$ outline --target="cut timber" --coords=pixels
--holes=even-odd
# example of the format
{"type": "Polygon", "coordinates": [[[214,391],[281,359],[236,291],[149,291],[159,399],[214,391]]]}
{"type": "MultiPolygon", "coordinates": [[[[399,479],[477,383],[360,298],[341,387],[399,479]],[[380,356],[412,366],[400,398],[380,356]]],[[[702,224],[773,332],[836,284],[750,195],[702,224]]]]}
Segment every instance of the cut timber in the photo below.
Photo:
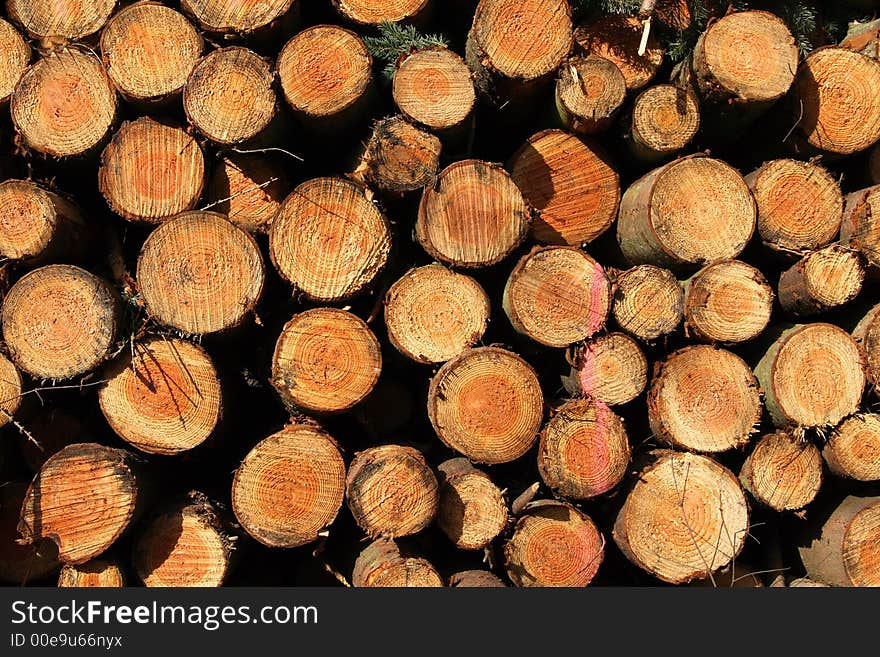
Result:
{"type": "Polygon", "coordinates": [[[41,40],[60,39],[67,41],[75,41],[93,34],[104,26],[117,3],[115,0],[7,0],[6,7],[9,16],[23,27],[32,38],[41,40]]]}
{"type": "Polygon", "coordinates": [[[68,379],[92,370],[108,357],[113,348],[120,330],[120,304],[118,296],[105,281],[80,268],[69,265],[49,265],[28,273],[15,284],[4,299],[2,309],[2,326],[4,340],[16,365],[38,379],[68,379]]]}
{"type": "Polygon", "coordinates": [[[20,77],[26,68],[31,58],[31,48],[21,35],[14,27],[4,20],[0,18],[0,52],[5,53],[0,65],[0,104],[4,104],[9,100],[20,77]]]}
{"type": "Polygon", "coordinates": [[[165,222],[152,232],[143,244],[137,265],[137,278],[148,311],[158,322],[190,334],[203,334],[229,329],[240,324],[248,313],[252,311],[262,292],[265,274],[262,258],[257,244],[249,234],[229,222],[224,216],[210,212],[187,212],[165,222]]]}
{"type": "Polygon", "coordinates": [[[497,264],[525,240],[530,222],[530,212],[518,187],[506,172],[498,166],[476,160],[463,160],[450,165],[440,173],[434,186],[425,190],[422,196],[415,228],[416,239],[430,255],[452,266],[476,268],[497,264]]]}
{"type": "Polygon", "coordinates": [[[374,123],[371,135],[352,177],[363,181],[372,188],[391,194],[398,195],[433,185],[439,169],[439,160],[442,146],[438,137],[414,125],[401,115],[380,119],[374,123]]]}
{"type": "Polygon", "coordinates": [[[875,93],[880,84],[880,61],[844,48],[824,47],[811,52],[801,65],[792,89],[794,117],[801,116],[796,128],[810,145],[819,150],[842,155],[847,155],[867,149],[880,139],[880,94],[875,93]]]}
{"type": "Polygon", "coordinates": [[[694,49],[692,63],[695,81],[703,100],[712,103],[770,103],[779,99],[787,93],[794,80],[799,58],[798,48],[784,21],[776,15],[762,11],[744,11],[731,13],[710,24],[708,28],[700,37],[694,49]]]}
{"type": "Polygon", "coordinates": [[[221,416],[221,389],[217,373],[210,358],[202,348],[184,340],[175,338],[157,337],[133,344],[130,353],[124,353],[108,368],[103,377],[106,381],[98,393],[101,410],[110,425],[119,436],[135,447],[147,453],[172,455],[194,448],[206,440],[216,428],[221,416]]]}
{"type": "Polygon", "coordinates": [[[596,55],[571,57],[560,66],[556,83],[555,96],[556,108],[563,126],[572,132],[582,134],[591,134],[605,131],[611,124],[613,118],[624,102],[626,94],[626,82],[622,73],[615,63],[596,55]]]}
{"type": "Polygon", "coordinates": [[[504,552],[507,574],[517,587],[585,587],[591,582],[603,560],[605,544],[604,537],[590,518],[568,504],[549,500],[543,500],[528,504],[517,521],[513,535],[505,546],[504,552]]]}
{"type": "Polygon", "coordinates": [[[163,510],[140,530],[134,542],[132,563],[138,578],[148,587],[217,587],[222,585],[228,571],[233,550],[233,538],[229,536],[223,521],[212,503],[201,493],[190,493],[183,502],[174,504],[163,510]]]}
{"type": "Polygon", "coordinates": [[[731,472],[708,457],[687,453],[659,450],[652,453],[653,461],[641,471],[616,519],[612,535],[619,548],[632,563],[665,582],[679,584],[708,577],[713,572],[732,562],[742,549],[749,531],[748,505],[740,484],[731,472]]]}
{"type": "Polygon", "coordinates": [[[256,136],[268,126],[276,111],[276,98],[273,86],[274,76],[268,63],[256,53],[241,47],[234,46],[214,51],[204,57],[196,64],[187,80],[183,90],[183,105],[189,122],[211,140],[220,144],[235,144],[256,136]]]}
{"type": "Polygon", "coordinates": [[[864,361],[856,342],[840,328],[823,322],[787,327],[769,348],[754,369],[765,395],[765,404],[776,426],[783,427],[789,424],[806,427],[823,427],[836,424],[858,410],[865,384],[865,372],[864,361]]]}
{"type": "Polygon", "coordinates": [[[513,327],[520,333],[546,346],[561,347],[589,338],[604,327],[611,305],[611,284],[601,265],[583,251],[572,247],[539,247],[521,258],[508,278],[503,295],[503,308],[513,327]]]}
{"type": "Polygon", "coordinates": [[[35,545],[23,545],[19,542],[18,525],[21,509],[28,487],[26,483],[6,482],[0,489],[0,581],[19,586],[27,585],[30,581],[42,579],[58,569],[57,548],[48,539],[35,545]]]}
{"type": "Polygon", "coordinates": [[[736,257],[743,250],[753,234],[756,221],[755,202],[748,187],[738,172],[722,161],[705,157],[688,157],[658,168],[639,179],[628,188],[621,201],[617,231],[618,241],[625,257],[634,264],[646,263],[669,267],[709,264],[715,261],[736,257]]]}
{"type": "Polygon", "coordinates": [[[483,570],[468,570],[455,573],[449,577],[448,587],[469,588],[484,588],[505,587],[504,582],[491,572],[483,570]]]}
{"type": "Polygon", "coordinates": [[[285,324],[277,342],[272,362],[272,383],[285,403],[294,409],[302,409],[318,413],[337,413],[349,410],[367,397],[378,381],[382,366],[380,344],[366,323],[358,317],[346,311],[333,308],[316,308],[298,314],[285,324]]]}
{"type": "Polygon", "coordinates": [[[478,342],[486,330],[490,314],[490,301],[478,282],[470,277],[453,272],[438,264],[433,264],[411,270],[391,286],[386,296],[384,314],[389,340],[405,356],[422,363],[438,363],[447,361],[478,342]]]}
{"type": "Polygon", "coordinates": [[[774,292],[761,272],[750,265],[737,260],[726,260],[705,267],[685,283],[684,313],[687,333],[707,342],[740,343],[754,338],[762,333],[769,323],[773,307],[774,292]]]}
{"type": "Polygon", "coordinates": [[[212,177],[206,191],[206,206],[217,212],[226,215],[233,224],[251,233],[267,233],[284,199],[290,191],[290,185],[284,169],[273,161],[257,155],[244,155],[232,154],[224,157],[216,163],[212,177]]]}
{"type": "Polygon", "coordinates": [[[829,585],[817,582],[808,578],[798,578],[791,581],[788,585],[788,587],[793,588],[810,587],[827,588],[829,585]]]}
{"type": "Polygon", "coordinates": [[[125,586],[123,574],[118,564],[105,558],[97,558],[79,565],[65,565],[61,570],[57,584],[58,588],[120,588],[125,586]]]}
{"type": "Polygon", "coordinates": [[[682,150],[693,140],[700,128],[700,108],[695,94],[689,91],[673,85],[663,84],[650,87],[639,94],[634,102],[627,142],[635,156],[640,160],[649,162],[663,159],[682,150]]]}
{"type": "Polygon", "coordinates": [[[543,416],[543,396],[537,376],[531,366],[514,353],[495,347],[481,347],[464,352],[444,365],[432,379],[428,396],[428,414],[435,431],[444,444],[468,457],[472,462],[495,464],[513,461],[527,452],[536,440],[543,416]]]}
{"type": "Polygon", "coordinates": [[[425,558],[404,554],[394,540],[378,539],[362,551],[355,562],[352,579],[353,587],[390,587],[394,588],[435,587],[443,587],[443,580],[432,564],[425,558]]]}
{"type": "Polygon", "coordinates": [[[597,55],[605,58],[617,65],[625,78],[627,91],[632,91],[642,88],[650,82],[656,74],[664,58],[664,50],[659,44],[653,32],[649,36],[644,55],[638,55],[643,33],[643,22],[636,17],[607,14],[579,26],[574,33],[574,39],[578,49],[584,53],[597,55]]]}
{"type": "Polygon", "coordinates": [[[22,405],[23,380],[20,373],[13,363],[4,355],[0,352],[0,428],[10,424],[22,405]]]}
{"type": "Polygon", "coordinates": [[[232,505],[237,520],[248,533],[262,544],[272,547],[295,547],[315,541],[323,530],[332,523],[342,505],[345,488],[345,466],[337,444],[329,435],[311,424],[292,424],[258,443],[247,455],[236,472],[232,486],[232,505]]]}
{"type": "Polygon", "coordinates": [[[834,244],[808,254],[781,275],[778,286],[778,295],[781,306],[787,313],[797,316],[816,314],[845,304],[853,300],[861,291],[865,273],[859,253],[838,244],[834,244]]]}
{"type": "Polygon", "coordinates": [[[284,201],[270,230],[270,253],[273,262],[282,276],[310,299],[327,302],[343,301],[355,296],[370,284],[387,262],[391,246],[391,235],[386,219],[360,186],[353,182],[338,178],[316,178],[300,184],[284,201]]]}
{"type": "Polygon", "coordinates": [[[38,472],[47,459],[68,445],[81,442],[87,442],[93,434],[80,418],[68,412],[53,408],[48,408],[32,419],[28,419],[26,428],[33,440],[29,436],[22,435],[19,441],[23,458],[31,471],[38,472]]]}
{"type": "Polygon", "coordinates": [[[13,122],[28,147],[50,156],[61,157],[80,155],[94,147],[107,135],[116,115],[117,103],[116,94],[100,62],[95,56],[74,48],[67,48],[45,55],[23,73],[16,86],[10,105],[13,122]]]}
{"type": "Polygon", "coordinates": [[[542,431],[538,451],[538,468],[542,479],[555,493],[567,498],[582,500],[602,495],[616,486],[626,474],[630,459],[630,448],[625,427],[621,418],[616,415],[601,401],[586,398],[571,400],[560,406],[542,431]]]}
{"type": "Polygon", "coordinates": [[[747,444],[761,417],[762,409],[757,380],[747,364],[738,356],[728,351],[710,346],[700,345],[685,348],[671,354],[656,371],[648,397],[648,412],[651,429],[654,435],[676,447],[699,452],[721,452],[747,444]]]}
{"type": "Polygon", "coordinates": [[[83,256],[89,241],[88,228],[78,208],[72,203],[54,193],[44,189],[32,182],[21,180],[6,180],[0,184],[0,256],[12,260],[22,260],[30,264],[51,262],[62,258],[76,260],[83,256]]]}
{"type": "Polygon", "coordinates": [[[362,25],[375,26],[384,22],[395,23],[401,21],[411,21],[428,8],[431,0],[332,0],[332,4],[341,15],[352,22],[362,25]]]}
{"type": "Polygon", "coordinates": [[[125,530],[133,520],[144,492],[138,474],[141,463],[133,454],[124,450],[105,447],[94,443],[78,443],[66,447],[47,460],[29,487],[22,506],[19,530],[25,543],[34,543],[47,537],[58,545],[59,558],[63,563],[78,564],[88,561],[104,552],[125,530]]]}
{"type": "Polygon", "coordinates": [[[421,453],[414,448],[397,445],[384,445],[356,453],[349,467],[346,483],[346,495],[348,506],[358,526],[372,538],[380,536],[390,538],[401,537],[416,533],[426,528],[437,515],[439,498],[437,479],[421,453]]]}
{"type": "Polygon", "coordinates": [[[854,338],[864,352],[866,365],[866,371],[868,379],[875,387],[880,386],[880,322],[877,321],[880,316],[880,303],[871,308],[858,323],[852,334],[854,338]]]}
{"type": "Polygon", "coordinates": [[[851,193],[847,196],[840,233],[841,243],[855,249],[861,253],[872,266],[876,267],[880,266],[880,184],[863,190],[851,193]]]}
{"type": "Polygon", "coordinates": [[[112,212],[130,220],[157,223],[172,216],[194,208],[202,193],[205,176],[204,156],[196,139],[181,128],[158,122],[150,117],[143,117],[131,122],[124,123],[103,151],[98,176],[98,186],[112,212]]]}
{"type": "Polygon", "coordinates": [[[473,467],[467,459],[459,457],[445,461],[438,468],[442,475],[437,518],[437,524],[455,546],[461,549],[472,550],[484,548],[494,540],[507,525],[508,511],[502,492],[485,473],[473,467]]]}
{"type": "Polygon", "coordinates": [[[474,74],[475,84],[480,91],[496,100],[503,102],[523,91],[523,87],[539,82],[553,72],[568,54],[572,46],[572,27],[570,7],[567,0],[479,0],[466,44],[466,60],[474,74]]]}
{"type": "Polygon", "coordinates": [[[284,15],[291,7],[295,0],[181,0],[181,8],[192,17],[207,31],[225,33],[247,34],[269,25],[284,15]]]}
{"type": "Polygon", "coordinates": [[[447,48],[435,47],[413,51],[398,61],[394,76],[392,90],[394,101],[402,113],[411,120],[432,130],[441,132],[454,129],[462,125],[471,114],[475,101],[475,93],[470,71],[464,61],[455,53],[447,48]]]}
{"type": "Polygon", "coordinates": [[[634,339],[623,333],[613,332],[593,338],[575,352],[574,357],[573,375],[577,381],[581,393],[610,405],[626,404],[639,396],[646,387],[648,363],[642,350],[634,339]]]}
{"type": "Polygon", "coordinates": [[[757,229],[763,243],[774,250],[801,252],[823,247],[834,239],[840,228],[844,205],[839,183],[818,163],[783,159],[768,162],[745,178],[753,193],[757,206],[757,229]]]}
{"type": "Polygon", "coordinates": [[[612,314],[619,327],[624,331],[643,341],[652,341],[675,330],[683,320],[683,289],[671,271],[650,265],[640,265],[618,275],[615,281],[612,314]]]}
{"type": "Polygon", "coordinates": [[[880,416],[873,413],[860,413],[846,419],[832,432],[824,446],[822,455],[831,472],[835,475],[861,481],[880,481],[880,416]]]}
{"type": "Polygon", "coordinates": [[[743,464],[739,477],[744,488],[760,503],[776,511],[791,511],[802,509],[814,500],[822,483],[822,459],[818,449],[812,444],[787,432],[778,431],[760,438],[743,464]]]}
{"type": "Polygon", "coordinates": [[[809,577],[813,580],[833,586],[880,587],[880,497],[870,497],[848,496],[840,503],[820,527],[816,528],[807,541],[799,547],[800,555],[809,577]]]}
{"type": "Polygon", "coordinates": [[[372,59],[365,45],[359,36],[348,30],[334,25],[320,25],[305,29],[288,41],[279,54],[276,68],[285,100],[296,113],[309,124],[338,124],[358,113],[368,99],[372,76],[372,59]]]}
{"type": "Polygon", "coordinates": [[[121,94],[130,100],[146,102],[161,101],[180,93],[188,77],[202,53],[204,45],[202,38],[190,22],[177,11],[151,0],[145,0],[126,7],[113,16],[101,34],[100,49],[107,74],[121,94]]]}
{"type": "Polygon", "coordinates": [[[561,130],[547,130],[532,136],[512,157],[510,167],[511,175],[527,202],[538,211],[532,227],[532,234],[537,241],[549,244],[578,246],[595,240],[609,228],[616,217],[621,193],[619,176],[601,149],[561,130]]]}

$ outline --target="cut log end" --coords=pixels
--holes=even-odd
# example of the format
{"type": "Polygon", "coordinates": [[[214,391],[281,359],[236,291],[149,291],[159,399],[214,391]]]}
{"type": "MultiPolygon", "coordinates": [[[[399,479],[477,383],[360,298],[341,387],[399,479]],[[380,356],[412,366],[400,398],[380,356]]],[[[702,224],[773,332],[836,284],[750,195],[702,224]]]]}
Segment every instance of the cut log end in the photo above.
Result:
{"type": "Polygon", "coordinates": [[[569,401],[561,406],[542,431],[538,453],[538,468],[544,482],[557,493],[565,497],[579,500],[588,499],[606,493],[617,485],[625,475],[630,461],[630,450],[627,433],[622,420],[602,402],[587,398],[569,401]]]}
{"type": "Polygon", "coordinates": [[[257,444],[247,455],[235,474],[232,487],[232,504],[235,515],[242,527],[259,542],[271,547],[296,547],[316,540],[319,533],[332,523],[342,505],[345,487],[345,466],[336,443],[329,435],[310,425],[301,424],[288,426],[257,444]]]}
{"type": "Polygon", "coordinates": [[[647,381],[648,362],[644,353],[635,340],[623,333],[614,332],[594,338],[575,352],[573,372],[583,394],[612,406],[629,403],[644,391],[647,381]]]}
{"type": "Polygon", "coordinates": [[[793,315],[810,315],[843,305],[853,300],[861,291],[865,273],[859,254],[838,244],[833,244],[820,250],[810,253],[782,274],[779,281],[778,290],[780,304],[785,311],[793,315]]]}
{"type": "Polygon", "coordinates": [[[0,353],[0,429],[12,422],[15,415],[21,407],[23,383],[21,375],[13,363],[4,355],[0,353]]]}
{"type": "Polygon", "coordinates": [[[393,80],[393,98],[401,112],[410,119],[432,130],[442,131],[449,130],[461,125],[470,115],[475,103],[475,91],[470,72],[465,63],[458,55],[449,49],[439,47],[418,50],[408,55],[398,63],[393,80]]]}
{"type": "Polygon", "coordinates": [[[60,38],[71,41],[78,40],[93,34],[105,25],[116,4],[116,0],[93,0],[84,3],[77,0],[8,0],[7,9],[9,16],[23,27],[29,35],[36,39],[60,38]]]}
{"type": "Polygon", "coordinates": [[[876,387],[880,382],[880,324],[877,320],[880,315],[880,303],[869,310],[858,323],[852,334],[864,354],[867,378],[876,387]]]}
{"type": "Polygon", "coordinates": [[[48,539],[24,545],[19,542],[18,524],[22,507],[28,488],[26,483],[9,482],[0,488],[0,581],[13,585],[24,586],[33,581],[38,581],[57,571],[59,567],[57,546],[48,539]]]}
{"type": "Polygon", "coordinates": [[[665,52],[653,33],[649,35],[644,54],[639,54],[643,31],[643,22],[636,17],[607,14],[576,28],[574,35],[575,43],[581,51],[603,57],[616,64],[624,76],[627,90],[632,91],[642,88],[650,82],[656,74],[663,60],[665,52]]]}
{"type": "Polygon", "coordinates": [[[565,127],[575,133],[590,134],[602,132],[610,126],[613,118],[624,102],[626,94],[626,82],[622,73],[615,63],[599,56],[589,55],[572,57],[560,66],[556,84],[555,98],[558,112],[565,127]]]}
{"type": "Polygon", "coordinates": [[[872,413],[854,415],[846,419],[833,431],[825,445],[822,454],[831,472],[835,475],[861,481],[880,481],[880,416],[872,413]]]}
{"type": "Polygon", "coordinates": [[[485,473],[472,467],[466,458],[456,458],[442,463],[438,469],[445,475],[440,489],[437,524],[455,546],[461,549],[474,550],[484,548],[496,538],[507,525],[508,517],[507,507],[501,491],[485,473]]]}
{"type": "Polygon", "coordinates": [[[448,586],[462,588],[483,588],[506,587],[503,581],[491,572],[483,570],[467,570],[454,573],[449,579],[448,586]]]}
{"type": "Polygon", "coordinates": [[[487,295],[474,279],[451,271],[440,265],[435,264],[411,270],[391,286],[385,300],[385,321],[390,341],[401,353],[418,362],[427,363],[445,362],[477,343],[482,337],[489,321],[490,305],[487,295]]]}
{"type": "Polygon", "coordinates": [[[521,457],[535,442],[543,415],[543,397],[538,379],[532,367],[515,354],[500,348],[484,347],[468,350],[446,363],[432,379],[428,399],[428,414],[437,435],[445,444],[477,463],[505,463],[521,457]]]}
{"type": "Polygon", "coordinates": [[[851,193],[847,196],[840,231],[840,239],[841,243],[855,249],[861,253],[872,266],[877,267],[880,263],[880,184],[863,190],[851,193]]]}
{"type": "Polygon", "coordinates": [[[350,21],[364,26],[375,26],[385,22],[396,23],[417,17],[428,5],[431,0],[331,0],[339,13],[350,21]]]}
{"type": "Polygon", "coordinates": [[[744,462],[739,478],[744,487],[760,503],[776,511],[791,511],[802,509],[814,500],[822,483],[822,460],[818,448],[801,438],[780,431],[761,438],[744,462]]]}
{"type": "Polygon", "coordinates": [[[332,308],[317,308],[298,314],[285,325],[277,342],[272,363],[272,382],[282,398],[288,405],[318,413],[336,413],[349,410],[363,400],[374,388],[381,372],[382,362],[379,342],[364,321],[349,312],[332,308]]]}
{"type": "Polygon", "coordinates": [[[208,355],[199,347],[189,342],[174,338],[153,338],[132,346],[133,355],[125,355],[112,364],[105,376],[107,382],[99,391],[100,407],[109,424],[118,435],[137,448],[148,453],[172,455],[194,448],[206,440],[216,428],[221,414],[221,390],[216,370],[208,355]]]}
{"type": "Polygon", "coordinates": [[[120,588],[125,586],[123,574],[118,564],[105,558],[99,558],[77,565],[66,564],[61,570],[57,584],[58,588],[120,588]]]}
{"type": "Polygon", "coordinates": [[[262,0],[258,3],[250,1],[243,3],[239,0],[181,0],[181,8],[192,17],[205,29],[211,32],[243,34],[247,34],[268,26],[283,16],[291,7],[294,0],[262,0]]]}
{"type": "Polygon", "coordinates": [[[680,151],[695,137],[700,127],[700,109],[695,95],[687,90],[671,85],[662,84],[650,87],[641,93],[634,102],[631,129],[631,135],[640,153],[645,152],[649,157],[658,158],[680,151]]]}
{"type": "Polygon", "coordinates": [[[5,104],[10,98],[19,79],[29,63],[31,56],[31,48],[19,32],[5,20],[0,19],[0,52],[4,52],[4,58],[0,67],[0,104],[5,104]]]}
{"type": "Polygon", "coordinates": [[[213,175],[206,191],[206,205],[219,213],[226,215],[233,224],[251,233],[268,233],[282,202],[291,189],[284,169],[267,158],[251,155],[228,155],[216,163],[213,175]]]}
{"type": "Polygon", "coordinates": [[[433,184],[437,176],[442,145],[436,136],[414,125],[401,115],[381,119],[375,123],[369,140],[353,177],[361,178],[370,186],[381,191],[398,195],[423,188],[433,184]]]}
{"type": "Polygon", "coordinates": [[[443,580],[433,565],[425,558],[404,554],[395,542],[387,539],[378,539],[363,550],[356,560],[353,571],[352,584],[356,587],[387,587],[396,588],[443,587],[443,580]]]}
{"type": "Polygon", "coordinates": [[[2,314],[3,335],[14,362],[23,370],[40,379],[68,379],[93,369],[109,356],[120,329],[120,305],[118,297],[106,282],[80,268],[68,265],[50,265],[32,271],[17,282],[3,301],[2,314]]]}
{"type": "Polygon", "coordinates": [[[554,501],[539,501],[528,505],[518,520],[512,537],[506,545],[504,550],[507,573],[513,583],[521,587],[584,587],[591,582],[603,561],[605,544],[603,537],[591,519],[570,505],[554,501]]]}
{"type": "Polygon", "coordinates": [[[239,325],[254,307],[262,292],[265,274],[262,257],[255,241],[248,233],[236,227],[223,216],[212,212],[187,212],[165,222],[150,234],[143,246],[137,264],[137,279],[149,313],[159,322],[190,334],[201,334],[221,331],[239,325]]]}
{"type": "Polygon", "coordinates": [[[683,289],[671,271],[650,265],[641,265],[625,271],[617,277],[612,306],[612,314],[619,327],[626,332],[644,341],[651,341],[674,331],[683,320],[683,289]]]}
{"type": "Polygon", "coordinates": [[[386,264],[391,246],[391,235],[386,219],[357,183],[337,178],[317,178],[301,184],[284,201],[270,230],[270,251],[272,260],[282,276],[312,300],[331,302],[346,300],[364,290],[386,264]]]}

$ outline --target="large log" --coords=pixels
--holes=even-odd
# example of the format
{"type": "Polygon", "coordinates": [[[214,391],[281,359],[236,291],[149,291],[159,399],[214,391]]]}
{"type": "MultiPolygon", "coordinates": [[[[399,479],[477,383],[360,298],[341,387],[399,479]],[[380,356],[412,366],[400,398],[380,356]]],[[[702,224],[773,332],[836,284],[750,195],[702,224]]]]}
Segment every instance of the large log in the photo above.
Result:
{"type": "Polygon", "coordinates": [[[463,126],[471,115],[475,102],[475,91],[470,71],[464,61],[454,51],[441,47],[432,47],[418,50],[399,58],[394,75],[392,92],[394,100],[401,112],[409,119],[441,134],[447,135],[463,126]]]}

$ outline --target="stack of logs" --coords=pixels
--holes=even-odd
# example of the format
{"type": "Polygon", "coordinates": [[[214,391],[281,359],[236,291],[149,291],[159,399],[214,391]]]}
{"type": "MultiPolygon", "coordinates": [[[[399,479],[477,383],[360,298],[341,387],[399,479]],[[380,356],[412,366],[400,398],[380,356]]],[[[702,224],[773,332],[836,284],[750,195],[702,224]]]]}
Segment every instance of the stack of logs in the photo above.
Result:
{"type": "Polygon", "coordinates": [[[672,62],[658,34],[692,28],[688,1],[645,2],[640,16],[573,10],[566,0],[299,0],[231,1],[8,0],[0,36],[0,213],[2,351],[0,359],[0,580],[14,584],[190,586],[340,584],[355,586],[563,586],[689,583],[728,586],[880,586],[880,415],[874,390],[880,375],[880,90],[880,22],[854,25],[847,40],[802,54],[781,17],[756,8],[714,15],[683,62],[672,62]],[[383,63],[370,45],[391,23],[445,34],[449,43],[405,48],[383,63]]]}

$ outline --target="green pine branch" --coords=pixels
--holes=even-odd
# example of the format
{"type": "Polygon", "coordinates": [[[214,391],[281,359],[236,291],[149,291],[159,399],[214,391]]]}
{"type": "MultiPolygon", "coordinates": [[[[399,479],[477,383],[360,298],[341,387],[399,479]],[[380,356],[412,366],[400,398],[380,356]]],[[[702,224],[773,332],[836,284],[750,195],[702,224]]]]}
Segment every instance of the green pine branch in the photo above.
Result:
{"type": "Polygon", "coordinates": [[[403,54],[417,50],[433,47],[447,47],[448,43],[444,35],[434,34],[424,35],[418,32],[414,26],[388,22],[384,22],[378,25],[379,36],[364,37],[365,45],[372,56],[376,59],[385,62],[383,73],[387,79],[393,78],[398,58],[403,54]]]}

